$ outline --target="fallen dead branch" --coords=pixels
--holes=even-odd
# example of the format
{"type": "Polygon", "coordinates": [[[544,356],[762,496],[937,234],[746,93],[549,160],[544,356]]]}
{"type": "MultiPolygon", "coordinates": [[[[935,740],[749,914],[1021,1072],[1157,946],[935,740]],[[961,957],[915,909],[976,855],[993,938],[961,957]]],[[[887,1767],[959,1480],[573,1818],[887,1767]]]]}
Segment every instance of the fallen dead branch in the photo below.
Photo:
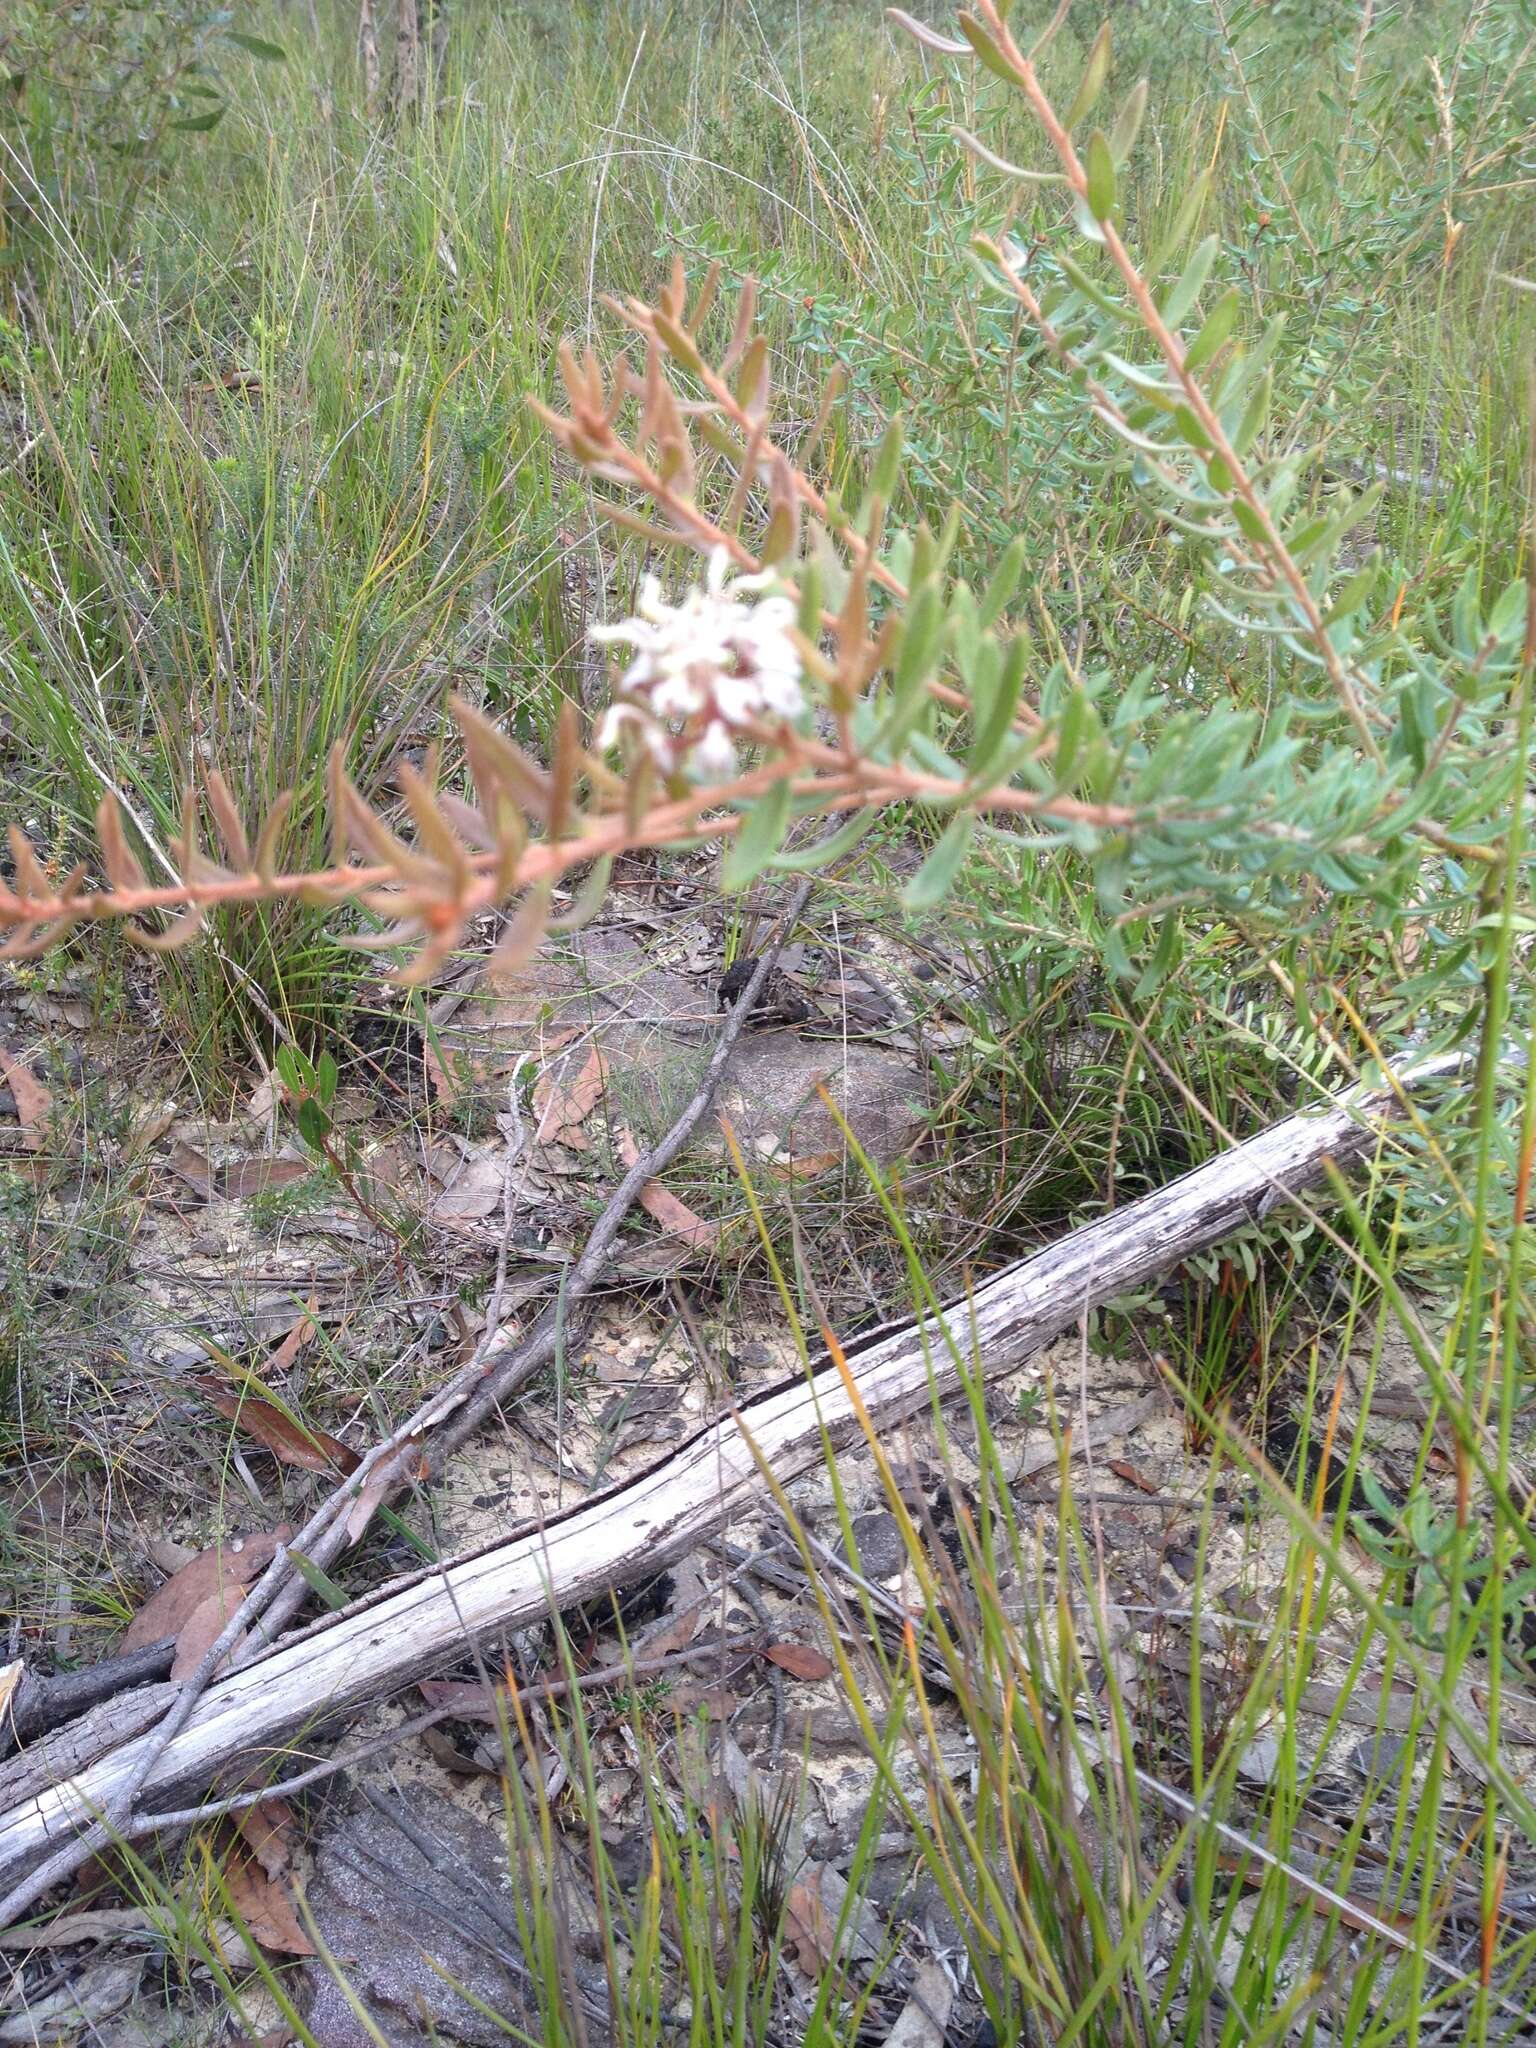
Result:
{"type": "Polygon", "coordinates": [[[1294,1115],[1165,1188],[1070,1234],[1043,1252],[996,1275],[944,1314],[908,1319],[867,1333],[847,1347],[846,1364],[780,1381],[709,1425],[643,1473],[474,1553],[434,1565],[300,1631],[210,1684],[176,1728],[125,1742],[71,1775],[0,1809],[0,1876],[11,1888],[0,1921],[26,1909],[103,1815],[137,1833],[172,1794],[193,1787],[255,1783],[279,1766],[290,1739],[392,1692],[464,1652],[467,1642],[524,1624],[640,1575],[684,1553],[762,1495],[760,1460],[785,1479],[860,1437],[859,1408],[883,1427],[957,1390],[963,1364],[989,1378],[1007,1373],[1101,1305],[1262,1217],[1323,1176],[1327,1161],[1346,1164],[1370,1153],[1401,1090],[1457,1068],[1455,1054],[1328,1111],[1294,1115]]]}
{"type": "MultiPolygon", "coordinates": [[[[498,1407],[555,1358],[572,1312],[601,1285],[621,1227],[650,1182],[678,1157],[709,1110],[736,1044],[814,887],[814,879],[801,883],[726,1021],[693,1096],[663,1138],[632,1161],[601,1213],[581,1255],[567,1274],[559,1301],[520,1342],[505,1341],[499,1322],[506,1267],[505,1233],[484,1337],[466,1366],[384,1441],[374,1447],[324,1500],[297,1537],[284,1544],[166,1708],[162,1692],[144,1687],[106,1700],[98,1723],[82,1720],[62,1729],[57,1740],[58,1778],[72,1777],[149,1724],[157,1723],[138,1745],[131,1773],[115,1784],[109,1800],[0,1900],[0,1928],[115,1838],[132,1831],[138,1797],[222,1665],[277,1637],[306,1597],[306,1585],[290,1560],[294,1551],[322,1569],[359,1536],[379,1503],[411,1479],[431,1475],[498,1407]]],[[[35,1751],[0,1776],[0,1798],[19,1799],[39,1783],[39,1759],[35,1751]]],[[[10,1875],[0,1859],[0,1884],[10,1875]]]]}

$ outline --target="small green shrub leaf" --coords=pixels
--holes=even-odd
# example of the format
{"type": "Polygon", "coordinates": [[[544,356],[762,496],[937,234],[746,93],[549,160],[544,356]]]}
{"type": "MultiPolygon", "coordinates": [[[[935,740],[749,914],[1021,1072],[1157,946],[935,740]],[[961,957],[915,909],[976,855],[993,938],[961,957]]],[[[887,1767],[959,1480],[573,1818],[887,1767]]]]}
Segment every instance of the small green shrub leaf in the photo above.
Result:
{"type": "Polygon", "coordinates": [[[1070,132],[1091,110],[1099,98],[1108,77],[1112,51],[1111,25],[1106,21],[1101,27],[1093,45],[1077,92],[1065,117],[1064,126],[1070,132]]]}
{"type": "Polygon", "coordinates": [[[916,592],[910,604],[892,678],[890,708],[879,737],[879,744],[895,753],[928,703],[927,685],[937,665],[948,622],[936,577],[929,580],[916,592]]]}
{"type": "Polygon", "coordinates": [[[1160,310],[1167,325],[1175,329],[1181,326],[1193,308],[1208,278],[1220,246],[1220,237],[1211,234],[1198,244],[1180,276],[1167,292],[1160,305],[1160,310]]]}
{"type": "Polygon", "coordinates": [[[1112,158],[1117,168],[1125,163],[1132,151],[1138,136],[1148,101],[1149,81],[1143,77],[1135,86],[1122,107],[1110,133],[1109,141],[1112,158]]]}
{"type": "Polygon", "coordinates": [[[1228,289],[1216,303],[1185,355],[1185,369],[1193,372],[1211,360],[1229,338],[1235,326],[1240,305],[1240,295],[1234,286],[1228,289]]]}
{"type": "Polygon", "coordinates": [[[721,873],[722,886],[730,893],[748,887],[780,847],[789,820],[791,792],[790,781],[787,776],[776,783],[753,805],[725,856],[721,873]]]}
{"type": "Polygon", "coordinates": [[[246,32],[228,28],[224,32],[224,38],[261,61],[284,63],[288,62],[288,53],[282,46],[246,32]]]}
{"type": "Polygon", "coordinates": [[[966,811],[957,814],[919,868],[906,885],[902,894],[903,907],[911,913],[935,908],[946,899],[968,851],[975,828],[974,813],[966,811]]]}
{"type": "Polygon", "coordinates": [[[1096,220],[1103,222],[1113,212],[1116,196],[1116,172],[1108,141],[1102,130],[1095,129],[1090,137],[1087,147],[1085,165],[1087,179],[1086,198],[1089,209],[1096,220]]]}
{"type": "Polygon", "coordinates": [[[1012,68],[982,24],[973,15],[963,12],[958,17],[958,25],[977,56],[990,71],[1010,84],[1016,85],[1018,81],[1012,68]]]}
{"type": "Polygon", "coordinates": [[[820,870],[850,852],[870,830],[878,814],[872,810],[855,814],[833,833],[811,848],[773,854],[767,865],[779,872],[802,873],[820,870]]]}

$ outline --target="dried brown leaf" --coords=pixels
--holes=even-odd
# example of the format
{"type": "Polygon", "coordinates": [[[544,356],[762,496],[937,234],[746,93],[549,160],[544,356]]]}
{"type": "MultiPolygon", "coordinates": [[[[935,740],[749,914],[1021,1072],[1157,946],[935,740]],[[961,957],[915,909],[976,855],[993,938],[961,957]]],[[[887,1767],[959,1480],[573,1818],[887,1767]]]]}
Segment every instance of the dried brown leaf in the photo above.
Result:
{"type": "MultiPolygon", "coordinates": [[[[179,1634],[170,1672],[172,1681],[188,1677],[198,1669],[207,1653],[223,1633],[245,1595],[247,1588],[238,1582],[225,1579],[192,1612],[179,1634]]],[[[229,1655],[239,1645],[231,1644],[229,1655]]]]}
{"type": "Polygon", "coordinates": [[[322,1474],[351,1473],[360,1461],[359,1454],[323,1431],[302,1424],[256,1394],[234,1389],[212,1375],[191,1375],[188,1381],[220,1412],[273,1453],[281,1462],[322,1474]]]}
{"type": "Polygon", "coordinates": [[[0,1072],[12,1093],[23,1140],[29,1150],[39,1151],[46,1141],[47,1126],[53,1105],[52,1094],[32,1073],[28,1067],[0,1046],[0,1072]]]}
{"type": "MultiPolygon", "coordinates": [[[[713,1250],[718,1246],[719,1234],[717,1227],[708,1223],[678,1197],[656,1180],[648,1180],[642,1188],[639,1197],[640,1204],[659,1226],[688,1247],[697,1250],[713,1250]]],[[[626,1167],[632,1167],[641,1155],[632,1134],[625,1128],[619,1132],[618,1149],[626,1167]]]]}
{"type": "Polygon", "coordinates": [[[316,1952],[302,1929],[285,1890],[270,1878],[249,1856],[237,1849],[226,1861],[224,1875],[231,1906],[254,1939],[264,1948],[280,1954],[302,1957],[311,1956],[316,1952]]]}
{"type": "Polygon", "coordinates": [[[483,1151],[471,1154],[453,1169],[453,1174],[430,1205],[434,1223],[451,1224],[477,1221],[493,1214],[501,1206],[505,1179],[505,1167],[501,1156],[483,1151]]]}
{"type": "Polygon", "coordinates": [[[155,1924],[140,1907],[78,1909],[62,1914],[45,1923],[20,1926],[0,1931],[0,1951],[26,1951],[30,1949],[66,1948],[94,1941],[117,1940],[124,1936],[153,1930],[155,1924]]]}
{"type": "Polygon", "coordinates": [[[301,1353],[313,1340],[318,1330],[316,1298],[312,1293],[304,1311],[292,1326],[265,1364],[265,1370],[272,1374],[280,1374],[289,1370],[301,1353]]]}
{"type": "Polygon", "coordinates": [[[437,1100],[447,1107],[451,1107],[463,1092],[462,1084],[451,1063],[442,1056],[432,1038],[428,1036],[423,1042],[424,1064],[437,1100]]]}
{"type": "Polygon", "coordinates": [[[1140,1471],[1137,1467],[1125,1460],[1111,1459],[1107,1461],[1109,1471],[1124,1482],[1149,1495],[1156,1495],[1160,1490],[1159,1482],[1140,1471]]]}
{"type": "Polygon", "coordinates": [[[173,1172],[207,1198],[239,1200],[291,1184],[305,1177],[312,1170],[305,1161],[277,1158],[250,1158],[234,1162],[223,1168],[215,1168],[200,1151],[184,1142],[178,1142],[172,1152],[170,1162],[173,1172]]]}
{"type": "Polygon", "coordinates": [[[218,1172],[202,1153],[184,1142],[178,1141],[171,1154],[170,1165],[176,1174],[204,1196],[213,1196],[218,1172]]]}
{"type": "Polygon", "coordinates": [[[822,1880],[830,1868],[824,1864],[815,1864],[806,1869],[790,1888],[784,1907],[784,1931],[801,1969],[809,1978],[818,1979],[837,1954],[837,1912],[822,1895],[822,1880]]]}
{"type": "Polygon", "coordinates": [[[542,1071],[533,1093],[536,1141],[543,1143],[559,1142],[583,1150],[587,1141],[580,1128],[605,1090],[608,1079],[607,1063],[600,1049],[594,1045],[579,1070],[569,1080],[570,1061],[561,1062],[542,1071]]]}
{"type": "Polygon", "coordinates": [[[433,1710],[448,1709],[456,1719],[494,1723],[506,1717],[508,1709],[507,1694],[499,1689],[494,1692],[484,1685],[476,1682],[422,1680],[418,1688],[427,1706],[433,1710]]]}
{"type": "Polygon", "coordinates": [[[819,1681],[832,1676],[835,1668],[832,1662],[821,1652],[808,1645],[787,1641],[770,1644],[762,1652],[766,1659],[797,1680],[805,1682],[819,1681]]]}
{"type": "Polygon", "coordinates": [[[273,1532],[259,1532],[236,1538],[202,1551],[155,1591],[131,1620],[120,1647],[126,1651],[179,1637],[193,1611],[225,1581],[245,1588],[270,1564],[280,1542],[286,1541],[292,1532],[285,1523],[273,1532]]]}
{"type": "MultiPolygon", "coordinates": [[[[346,1529],[349,1544],[355,1544],[365,1532],[378,1508],[391,1494],[410,1480],[413,1466],[421,1462],[421,1437],[414,1436],[389,1456],[380,1460],[369,1472],[347,1514],[346,1529]]],[[[425,1468],[423,1463],[418,1476],[426,1478],[425,1468]]]]}
{"type": "Polygon", "coordinates": [[[293,1811],[281,1797],[270,1797],[231,1816],[233,1826],[243,1839],[246,1848],[269,1879],[276,1880],[290,1868],[297,1825],[293,1811]]]}

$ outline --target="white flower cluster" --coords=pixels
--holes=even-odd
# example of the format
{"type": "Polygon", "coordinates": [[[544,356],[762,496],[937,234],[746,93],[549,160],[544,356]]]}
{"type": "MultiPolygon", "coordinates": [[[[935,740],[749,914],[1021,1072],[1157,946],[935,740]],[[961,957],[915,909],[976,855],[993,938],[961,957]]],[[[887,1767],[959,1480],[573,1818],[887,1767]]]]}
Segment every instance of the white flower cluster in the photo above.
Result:
{"type": "Polygon", "coordinates": [[[710,558],[704,586],[692,588],[677,606],[664,601],[657,578],[646,576],[636,615],[616,625],[590,628],[593,642],[626,645],[635,650],[596,735],[599,747],[613,747],[630,726],[661,771],[669,775],[685,770],[704,783],[729,780],[738,770],[737,743],[764,724],[797,718],[805,708],[800,655],[793,636],[797,607],[786,597],[760,595],[770,577],[729,577],[726,551],[717,548],[710,558]]]}

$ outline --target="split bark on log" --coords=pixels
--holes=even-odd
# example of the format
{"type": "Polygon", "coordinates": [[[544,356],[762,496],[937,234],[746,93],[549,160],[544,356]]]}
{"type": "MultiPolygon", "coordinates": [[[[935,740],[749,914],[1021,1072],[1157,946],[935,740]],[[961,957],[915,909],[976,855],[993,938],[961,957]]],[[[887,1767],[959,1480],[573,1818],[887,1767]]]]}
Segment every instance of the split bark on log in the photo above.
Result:
{"type": "Polygon", "coordinates": [[[160,1642],[98,1661],[76,1671],[40,1678],[31,1671],[25,1673],[0,1729],[0,1759],[7,1755],[14,1743],[24,1743],[76,1719],[120,1693],[168,1676],[176,1649],[173,1637],[160,1642]]]}
{"type": "MultiPolygon", "coordinates": [[[[764,1389],[642,1473],[473,1554],[443,1562],[280,1640],[265,1655],[215,1681],[148,1773],[138,1795],[141,1815],[171,1804],[173,1795],[219,1782],[226,1790],[281,1769],[292,1738],[398,1689],[467,1652],[467,1637],[489,1638],[651,1572],[678,1557],[763,1496],[759,1459],[785,1480],[820,1461],[825,1440],[842,1449],[861,1437],[855,1402],[839,1371],[832,1366],[764,1389]]],[[[1344,1166],[1373,1150],[1394,1097],[1382,1091],[1320,1114],[1294,1115],[1176,1182],[1073,1233],[1034,1257],[1004,1270],[941,1315],[910,1319],[864,1334],[846,1347],[849,1377],[873,1423],[886,1426],[956,1392],[961,1380],[955,1354],[986,1379],[1008,1374],[1102,1303],[1145,1283],[1321,1180],[1328,1159],[1344,1166]]],[[[6,1801],[0,1813],[0,1886],[14,1882],[104,1810],[132,1782],[142,1737],[39,1792],[6,1801]]],[[[1454,1056],[1419,1069],[1413,1085],[1460,1063],[1454,1056]]]]}

